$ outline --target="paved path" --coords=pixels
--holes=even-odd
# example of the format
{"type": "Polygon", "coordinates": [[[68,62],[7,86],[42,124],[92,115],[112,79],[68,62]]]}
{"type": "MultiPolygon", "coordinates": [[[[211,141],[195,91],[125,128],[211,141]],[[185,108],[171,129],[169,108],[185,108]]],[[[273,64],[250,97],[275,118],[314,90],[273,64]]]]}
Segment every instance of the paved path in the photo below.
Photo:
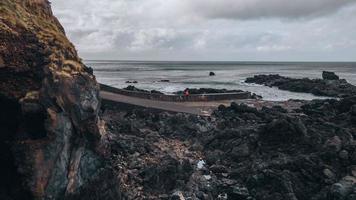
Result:
{"type": "Polygon", "coordinates": [[[203,116],[210,116],[215,109],[220,105],[230,106],[231,102],[244,103],[250,106],[255,107],[259,109],[263,107],[263,106],[270,107],[277,105],[281,106],[289,110],[292,110],[298,108],[302,105],[302,102],[295,102],[291,101],[279,102],[267,101],[251,99],[237,99],[216,101],[200,102],[178,102],[160,101],[128,96],[110,92],[106,91],[101,91],[100,95],[103,99],[110,100],[116,102],[122,103],[144,107],[149,108],[174,112],[186,113],[203,116]]]}
{"type": "Polygon", "coordinates": [[[204,116],[210,116],[213,110],[221,104],[228,104],[232,101],[225,101],[203,102],[175,102],[161,101],[145,99],[118,94],[105,91],[101,91],[100,96],[104,99],[122,103],[124,103],[144,107],[175,112],[187,113],[192,114],[204,116]]]}

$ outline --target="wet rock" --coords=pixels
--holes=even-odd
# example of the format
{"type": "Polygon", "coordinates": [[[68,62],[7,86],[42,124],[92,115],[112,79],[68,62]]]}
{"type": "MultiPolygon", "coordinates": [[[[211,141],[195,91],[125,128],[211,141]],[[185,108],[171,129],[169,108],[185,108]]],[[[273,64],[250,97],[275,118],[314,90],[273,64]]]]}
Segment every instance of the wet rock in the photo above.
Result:
{"type": "Polygon", "coordinates": [[[322,78],[325,80],[339,80],[339,76],[337,76],[334,72],[324,71],[322,73],[322,78]]]}

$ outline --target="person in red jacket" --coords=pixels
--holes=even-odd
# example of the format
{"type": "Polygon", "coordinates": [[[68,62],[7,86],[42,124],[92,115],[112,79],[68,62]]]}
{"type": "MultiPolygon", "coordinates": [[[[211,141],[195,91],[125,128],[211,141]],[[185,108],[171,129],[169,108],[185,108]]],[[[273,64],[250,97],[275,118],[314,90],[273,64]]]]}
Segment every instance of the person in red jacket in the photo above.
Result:
{"type": "Polygon", "coordinates": [[[189,89],[188,88],[183,91],[185,92],[183,92],[185,97],[187,98],[190,94],[189,89]]]}

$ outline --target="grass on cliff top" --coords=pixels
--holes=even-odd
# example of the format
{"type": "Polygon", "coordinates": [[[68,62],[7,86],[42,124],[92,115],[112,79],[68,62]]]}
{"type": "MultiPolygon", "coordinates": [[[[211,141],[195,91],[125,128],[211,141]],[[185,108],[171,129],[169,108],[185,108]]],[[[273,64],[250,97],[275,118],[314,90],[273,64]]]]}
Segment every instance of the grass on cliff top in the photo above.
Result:
{"type": "Polygon", "coordinates": [[[33,31],[34,33],[38,32],[38,33],[47,31],[52,33],[55,37],[66,43],[70,42],[66,38],[60,27],[58,27],[58,23],[54,17],[49,17],[44,14],[44,12],[41,12],[41,8],[38,4],[31,7],[28,6],[32,4],[26,4],[27,1],[22,1],[18,2],[13,0],[0,0],[0,19],[3,24],[11,24],[16,31],[15,27],[33,31]]]}
{"type": "MultiPolygon", "coordinates": [[[[26,30],[32,32],[38,39],[42,43],[50,48],[52,55],[49,57],[54,60],[66,60],[63,55],[69,55],[69,59],[74,60],[72,61],[77,63],[72,71],[82,71],[81,63],[81,61],[78,57],[75,49],[72,43],[66,37],[61,26],[58,21],[54,16],[50,15],[50,11],[48,11],[46,6],[40,5],[46,1],[22,0],[0,0],[0,31],[8,32],[12,34],[18,35],[21,30],[26,30]]],[[[67,68],[66,71],[70,71],[67,68]]]]}

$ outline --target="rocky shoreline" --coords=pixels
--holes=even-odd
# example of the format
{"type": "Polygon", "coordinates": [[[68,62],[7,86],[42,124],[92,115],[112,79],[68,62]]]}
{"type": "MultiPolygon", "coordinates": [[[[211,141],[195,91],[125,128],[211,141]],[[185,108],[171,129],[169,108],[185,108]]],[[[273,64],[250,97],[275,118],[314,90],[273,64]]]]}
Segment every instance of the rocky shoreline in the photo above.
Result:
{"type": "Polygon", "coordinates": [[[334,97],[341,98],[355,96],[356,94],[356,86],[349,83],[344,79],[339,79],[339,77],[333,73],[324,71],[323,74],[323,79],[312,79],[306,78],[300,79],[285,77],[281,76],[277,74],[271,75],[257,75],[253,77],[246,79],[245,83],[253,83],[260,84],[271,87],[276,87],[282,90],[285,90],[295,92],[310,93],[319,96],[334,97]]]}
{"type": "Polygon", "coordinates": [[[103,105],[103,118],[107,123],[107,129],[112,135],[111,147],[112,165],[117,171],[121,185],[121,190],[127,199],[266,199],[274,200],[281,199],[293,200],[298,199],[354,199],[356,195],[356,144],[354,140],[356,128],[356,98],[348,98],[340,101],[334,100],[319,100],[306,103],[299,109],[288,111],[279,106],[258,109],[234,103],[228,107],[220,106],[212,117],[206,118],[183,114],[170,114],[162,112],[153,112],[142,109],[136,109],[126,110],[118,109],[113,105],[103,105]]]}
{"type": "Polygon", "coordinates": [[[269,107],[252,107],[242,104],[233,103],[229,106],[220,106],[211,117],[202,117],[185,114],[177,114],[133,108],[127,109],[103,102],[102,117],[106,122],[108,132],[112,135],[111,146],[112,164],[119,177],[122,192],[127,199],[241,199],[293,200],[298,199],[332,200],[341,199],[350,200],[356,198],[356,144],[354,140],[356,128],[356,96],[340,99],[300,101],[300,106],[287,110],[288,103],[269,107]]]}

